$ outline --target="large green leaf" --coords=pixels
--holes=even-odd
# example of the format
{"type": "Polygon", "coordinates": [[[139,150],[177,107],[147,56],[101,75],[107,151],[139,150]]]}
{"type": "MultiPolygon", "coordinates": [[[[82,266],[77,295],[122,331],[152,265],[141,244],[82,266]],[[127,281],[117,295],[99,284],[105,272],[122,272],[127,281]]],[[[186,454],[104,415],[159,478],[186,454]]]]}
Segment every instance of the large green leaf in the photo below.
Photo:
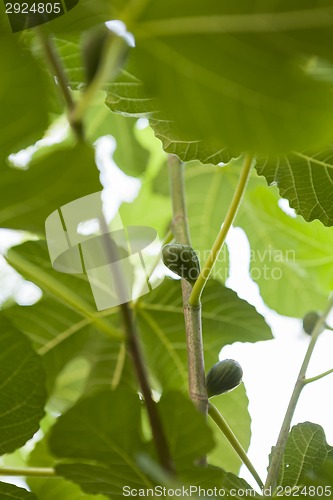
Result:
{"type": "MultiPolygon", "coordinates": [[[[0,163],[1,177],[5,176],[4,170],[6,157],[12,153],[16,153],[21,149],[32,144],[43,136],[49,122],[48,115],[50,111],[54,91],[53,87],[54,83],[47,76],[43,68],[26,48],[22,47],[14,36],[0,37],[0,71],[1,75],[0,90],[1,109],[0,124],[0,163]]],[[[6,196],[9,188],[1,186],[2,196],[6,196]]],[[[9,195],[13,196],[12,190],[9,195]]]]}
{"type": "Polygon", "coordinates": [[[214,446],[214,442],[212,433],[208,426],[205,425],[203,416],[198,412],[194,410],[193,403],[179,392],[173,391],[162,396],[158,406],[165,432],[167,437],[171,455],[177,467],[182,468],[193,464],[196,459],[207,454],[214,446]]]}
{"type": "MultiPolygon", "coordinates": [[[[331,248],[333,243],[333,230],[323,227],[319,221],[307,223],[300,217],[290,217],[279,206],[279,198],[276,187],[268,189],[264,180],[253,172],[235,222],[235,226],[239,226],[245,231],[250,243],[250,276],[259,285],[261,294],[267,305],[282,314],[301,317],[309,310],[316,308],[321,310],[333,285],[331,248]],[[302,300],[298,300],[301,292],[302,300]]],[[[186,187],[189,217],[194,248],[203,262],[207,256],[224,218],[240,173],[240,160],[222,168],[216,167],[207,168],[188,164],[186,171],[186,187]]],[[[212,276],[220,281],[224,282],[228,275],[227,260],[227,251],[223,252],[213,270],[212,276]]]]}
{"type": "MultiPolygon", "coordinates": [[[[231,201],[233,192],[236,186],[239,175],[239,170],[242,159],[238,159],[223,167],[213,166],[207,167],[202,165],[198,162],[192,162],[187,164],[185,170],[185,184],[188,219],[190,230],[192,245],[198,256],[202,265],[205,262],[218,233],[231,201]]],[[[212,277],[218,279],[224,283],[228,277],[229,271],[228,253],[226,245],[224,245],[212,273],[212,277]]],[[[154,180],[153,187],[156,192],[169,196],[169,182],[167,169],[161,168],[154,180]]]]}
{"type": "MultiPolygon", "coordinates": [[[[231,162],[227,166],[221,167],[211,166],[208,168],[196,162],[187,163],[185,171],[185,183],[188,219],[190,229],[192,245],[197,253],[202,265],[205,261],[220,229],[232,198],[232,195],[236,187],[239,176],[240,166],[243,159],[240,158],[231,162]]],[[[228,277],[229,271],[228,253],[226,245],[224,245],[212,272],[212,277],[224,283],[228,277]]],[[[155,191],[169,195],[168,186],[169,182],[167,169],[161,168],[154,180],[153,186],[155,191]]]]}
{"type": "Polygon", "coordinates": [[[7,260],[11,266],[25,278],[33,282],[43,290],[47,294],[71,310],[76,312],[81,318],[79,321],[72,313],[67,315],[67,320],[64,326],[80,329],[87,325],[85,323],[77,325],[84,318],[97,327],[109,336],[118,340],[122,338],[122,333],[116,328],[106,319],[104,319],[104,314],[96,310],[89,284],[86,275],[82,274],[71,275],[58,272],[53,269],[51,264],[45,241],[30,241],[16,247],[11,248],[7,255],[7,260]],[[71,325],[73,320],[76,326],[71,325]]]}
{"type": "Polygon", "coordinates": [[[44,479],[36,478],[34,479],[29,479],[29,485],[33,492],[38,496],[38,500],[104,500],[107,498],[103,495],[94,495],[85,494],[80,487],[72,482],[72,481],[61,478],[44,479]]]}
{"type": "Polygon", "coordinates": [[[39,423],[44,414],[44,407],[46,399],[46,393],[43,380],[44,376],[41,359],[32,348],[29,341],[20,331],[13,327],[8,320],[1,318],[0,323],[0,357],[1,361],[0,366],[0,454],[9,453],[23,445],[35,434],[39,427],[39,423]]]}
{"type": "Polygon", "coordinates": [[[188,470],[182,477],[186,482],[188,484],[198,488],[192,491],[194,494],[194,498],[198,497],[200,498],[203,494],[202,489],[200,494],[200,488],[207,488],[206,497],[211,496],[214,498],[225,497],[231,497],[240,500],[247,496],[253,498],[258,499],[262,498],[244,479],[240,478],[233,474],[214,468],[209,467],[205,469],[193,468],[192,470],[188,470]]]}
{"type": "Polygon", "coordinates": [[[305,471],[302,475],[302,482],[305,486],[309,487],[310,486],[314,487],[319,486],[324,486],[331,487],[325,490],[330,492],[329,498],[332,498],[333,494],[333,489],[332,491],[333,483],[333,454],[331,449],[326,460],[315,470],[309,470],[305,471]]]}
{"type": "MultiPolygon", "coordinates": [[[[97,0],[93,3],[88,0],[80,0],[75,7],[64,15],[44,25],[43,24],[43,29],[52,33],[60,33],[64,32],[67,33],[80,32],[102,22],[109,20],[115,13],[113,6],[116,5],[117,1],[110,2],[107,0],[97,0]]],[[[118,0],[119,5],[123,0],[118,0]]]]}
{"type": "MultiPolygon", "coordinates": [[[[128,71],[122,70],[113,83],[109,81],[105,86],[107,93],[105,104],[114,112],[112,116],[124,115],[130,123],[129,117],[152,117],[150,123],[156,135],[161,141],[166,152],[178,155],[184,161],[198,160],[203,163],[217,164],[221,162],[229,162],[231,155],[225,148],[212,148],[207,141],[188,139],[184,133],[180,135],[175,132],[172,125],[168,120],[158,119],[156,115],[157,110],[155,100],[147,96],[144,90],[142,82],[128,71]]],[[[79,36],[67,33],[65,37],[57,36],[55,40],[59,53],[63,60],[71,85],[73,89],[81,88],[86,79],[83,71],[79,36]]],[[[122,123],[120,119],[109,117],[109,121],[114,121],[122,123]]]]}
{"type": "Polygon", "coordinates": [[[229,494],[225,496],[231,496],[237,500],[241,500],[244,496],[244,495],[248,496],[252,498],[259,499],[263,497],[254,491],[255,490],[243,479],[227,472],[222,472],[222,485],[224,492],[229,494]]]}
{"type": "Polygon", "coordinates": [[[66,36],[54,35],[54,42],[65,69],[69,83],[72,89],[76,90],[87,82],[86,81],[83,65],[80,44],[80,35],[76,33],[66,33],[66,36]]]}
{"type": "Polygon", "coordinates": [[[1,500],[37,500],[37,498],[33,493],[29,492],[26,490],[13,485],[1,482],[0,485],[0,490],[1,500]]]}
{"type": "Polygon", "coordinates": [[[244,492],[246,492],[246,496],[253,498],[258,499],[262,498],[262,496],[256,493],[245,480],[234,475],[234,474],[223,472],[222,475],[222,485],[224,492],[231,496],[237,500],[241,500],[244,496],[244,492]]]}
{"type": "MultiPolygon", "coordinates": [[[[52,387],[55,378],[70,359],[79,355],[86,357],[93,367],[88,381],[88,391],[112,386],[121,380],[129,385],[133,385],[132,371],[121,343],[101,339],[93,319],[101,317],[97,312],[95,316],[84,316],[80,309],[73,309],[71,303],[76,303],[78,290],[80,290],[80,300],[87,304],[85,312],[89,311],[91,302],[90,289],[83,277],[70,276],[52,271],[45,246],[42,242],[28,242],[11,250],[9,260],[22,274],[42,287],[47,296],[31,307],[14,307],[3,311],[24,333],[28,334],[43,357],[49,387],[52,387]],[[64,296],[69,293],[71,298],[64,303],[64,296]],[[29,263],[29,274],[25,266],[29,263]],[[66,294],[61,293],[64,285],[66,294]]],[[[162,373],[162,382],[171,373],[173,378],[164,385],[168,387],[187,389],[186,353],[181,298],[178,282],[168,280],[161,288],[161,293],[141,298],[139,309],[139,319],[142,311],[151,321],[155,321],[153,328],[143,323],[142,337],[152,362],[153,371],[159,372],[160,366],[159,352],[163,353],[165,367],[162,373]],[[156,344],[156,334],[154,329],[160,320],[160,343],[156,344]],[[171,339],[169,332],[171,324],[174,332],[171,339]],[[176,361],[179,370],[175,372],[174,365],[176,361]],[[170,307],[173,313],[170,317],[170,307]],[[165,342],[169,348],[164,348],[165,342]],[[156,346],[161,350],[156,352],[156,346]]],[[[233,320],[233,312],[238,311],[235,318],[239,334],[245,329],[242,338],[248,340],[247,332],[254,334],[256,338],[269,338],[268,328],[252,307],[239,300],[233,292],[226,290],[220,298],[218,291],[224,290],[223,286],[215,282],[217,297],[207,294],[207,302],[211,304],[209,311],[217,307],[213,317],[207,309],[207,317],[204,313],[204,331],[207,336],[207,368],[217,361],[218,353],[224,343],[236,340],[232,333],[228,331],[233,320]],[[228,316],[220,318],[220,307],[228,309],[228,316]],[[250,328],[248,322],[251,316],[254,323],[250,328]],[[244,314],[248,307],[248,315],[244,314]]],[[[247,412],[247,400],[241,388],[236,391],[222,397],[225,416],[233,427],[239,427],[237,415],[242,414],[242,428],[239,437],[244,446],[248,445],[250,421],[247,412]]],[[[212,463],[228,465],[229,470],[237,470],[239,462],[221,436],[212,463]]],[[[110,310],[109,315],[117,321],[114,311],[110,310]]]]}
{"type": "Polygon", "coordinates": [[[84,275],[67,275],[53,270],[49,258],[45,242],[39,241],[25,243],[11,249],[8,255],[8,260],[12,266],[26,278],[32,281],[42,288],[44,295],[40,301],[30,307],[23,307],[16,305],[2,311],[1,315],[10,319],[16,327],[30,337],[36,349],[42,357],[47,379],[47,386],[51,390],[58,374],[71,359],[80,356],[85,357],[91,365],[91,371],[87,382],[89,391],[106,386],[116,386],[122,377],[130,385],[132,381],[132,374],[121,337],[122,331],[118,328],[119,320],[114,309],[108,310],[108,316],[95,310],[90,286],[84,275]]]}
{"type": "MultiPolygon", "coordinates": [[[[70,360],[82,352],[87,344],[88,339],[93,335],[93,329],[90,322],[71,309],[50,297],[45,297],[37,303],[32,306],[28,306],[24,307],[16,305],[2,311],[1,315],[10,319],[16,327],[30,338],[33,343],[35,348],[42,358],[45,371],[47,378],[47,384],[49,391],[52,387],[55,379],[57,375],[70,360]]],[[[95,334],[99,337],[99,333],[95,334]]]]}
{"type": "Polygon", "coordinates": [[[102,136],[109,135],[113,136],[116,142],[116,148],[113,157],[118,167],[122,169],[127,175],[136,176],[142,175],[145,171],[149,158],[149,152],[141,145],[136,136],[135,131],[136,119],[122,116],[111,112],[109,108],[104,104],[105,94],[101,93],[96,100],[96,105],[91,106],[88,111],[85,118],[85,126],[86,136],[89,141],[93,142],[102,136]]]}
{"type": "MultiPolygon", "coordinates": [[[[187,359],[183,307],[179,281],[167,279],[162,284],[137,305],[137,315],[149,365],[156,377],[161,382],[163,389],[176,389],[187,386],[187,359]]],[[[208,369],[217,361],[219,352],[224,345],[237,341],[251,342],[270,339],[271,333],[262,316],[258,314],[254,307],[239,298],[236,293],[214,280],[209,280],[206,286],[203,302],[202,314],[206,364],[208,369]]]]}
{"type": "Polygon", "coordinates": [[[115,112],[128,116],[143,117],[150,118],[150,123],[157,138],[161,140],[164,150],[168,153],[177,155],[183,161],[197,160],[205,164],[217,164],[221,162],[228,162],[232,155],[223,147],[219,149],[211,146],[208,142],[189,137],[174,130],[173,123],[161,117],[158,112],[156,100],[148,97],[141,80],[128,71],[124,70],[117,77],[114,82],[108,83],[106,87],[107,91],[106,104],[115,112]]]}
{"type": "Polygon", "coordinates": [[[85,394],[89,394],[104,389],[114,389],[120,384],[124,387],[128,387],[132,389],[137,389],[137,382],[133,372],[132,360],[130,359],[125,342],[119,342],[111,341],[105,337],[98,339],[95,334],[85,348],[85,357],[91,362],[91,370],[87,382],[85,390],[85,394]]]}
{"type": "MultiPolygon", "coordinates": [[[[192,244],[198,255],[202,265],[208,257],[211,248],[221,227],[234,191],[238,177],[238,171],[237,164],[232,163],[226,167],[214,167],[208,168],[194,164],[189,164],[186,169],[186,193],[188,216],[190,228],[192,244]]],[[[212,276],[224,283],[228,276],[228,252],[225,244],[213,269],[212,276]]]]}
{"type": "Polygon", "coordinates": [[[138,224],[152,227],[157,231],[161,240],[163,240],[171,221],[172,215],[171,201],[164,196],[152,192],[151,183],[147,181],[142,186],[138,196],[132,203],[123,203],[119,210],[120,215],[124,225],[138,225],[138,224]]]}
{"type": "MultiPolygon", "coordinates": [[[[36,494],[39,500],[105,500],[105,497],[101,495],[97,496],[88,495],[83,493],[79,486],[60,477],[48,478],[29,477],[28,482],[29,488],[36,494]]],[[[36,445],[29,457],[29,467],[54,467],[55,465],[56,459],[51,455],[47,445],[47,436],[40,440],[36,445]]]]}
{"type": "MultiPolygon", "coordinates": [[[[139,451],[144,452],[147,448],[141,440],[140,405],[138,396],[121,388],[121,391],[103,392],[78,403],[64,415],[60,417],[51,434],[50,445],[53,452],[59,456],[79,460],[81,464],[59,464],[56,469],[62,475],[81,485],[84,491],[91,493],[102,493],[111,498],[122,495],[124,486],[135,488],[147,488],[154,486],[136,464],[136,456],[139,451]]],[[[158,406],[165,430],[174,462],[182,470],[193,466],[193,461],[208,452],[213,447],[212,433],[206,425],[204,418],[195,409],[192,403],[180,393],[172,392],[163,396],[158,406]]]]}
{"type": "Polygon", "coordinates": [[[67,149],[50,148],[50,154],[37,155],[31,162],[27,170],[8,167],[2,172],[0,186],[2,193],[0,205],[0,227],[25,230],[44,234],[45,220],[53,211],[76,199],[100,190],[99,173],[95,165],[93,149],[83,144],[79,144],[74,147],[67,149]]]}
{"type": "Polygon", "coordinates": [[[79,460],[81,464],[61,465],[56,468],[60,474],[77,483],[88,493],[102,493],[111,498],[115,495],[121,495],[123,485],[149,487],[151,483],[140,470],[135,461],[135,454],[144,448],[141,438],[141,403],[136,393],[122,389],[114,392],[106,391],[101,392],[78,403],[58,420],[51,433],[50,440],[51,451],[58,456],[79,460]]]}
{"type": "Polygon", "coordinates": [[[257,170],[259,174],[265,176],[268,184],[276,183],[278,187],[281,196],[288,199],[291,207],[308,222],[318,219],[326,226],[333,226],[333,209],[331,201],[331,193],[333,182],[333,147],[331,146],[323,150],[319,151],[294,152],[287,156],[275,158],[257,159],[257,170]]]}
{"type": "Polygon", "coordinates": [[[231,160],[233,156],[238,156],[236,153],[232,154],[226,148],[222,148],[219,150],[216,148],[212,148],[207,141],[191,140],[177,133],[173,129],[173,123],[167,120],[150,119],[150,124],[152,127],[157,138],[161,140],[164,149],[167,153],[177,155],[182,161],[186,162],[194,160],[197,160],[204,164],[211,164],[216,165],[220,163],[227,163],[231,160]]]}
{"type": "Polygon", "coordinates": [[[291,429],[288,439],[279,473],[278,485],[292,487],[302,484],[302,477],[306,472],[313,471],[321,467],[326,458],[330,448],[326,442],[325,433],[323,429],[320,425],[309,422],[298,424],[291,429]]]}
{"type": "Polygon", "coordinates": [[[247,482],[233,474],[227,473],[219,468],[208,465],[204,467],[186,467],[179,471],[176,479],[167,475],[159,465],[155,463],[146,456],[139,458],[140,465],[147,473],[161,485],[175,492],[173,496],[191,497],[195,500],[202,497],[206,498],[211,497],[215,499],[223,496],[228,497],[230,496],[239,499],[245,496],[250,496],[256,498],[261,498],[250,486],[247,482]]]}
{"type": "Polygon", "coordinates": [[[285,315],[303,317],[306,312],[310,310],[323,308],[333,284],[332,265],[332,253],[333,233],[331,229],[327,229],[318,220],[308,224],[300,217],[295,218],[288,215],[279,207],[278,202],[279,198],[275,190],[253,184],[252,190],[250,185],[235,223],[244,229],[249,240],[251,248],[250,276],[259,286],[261,294],[266,304],[280,313],[285,315]]]}
{"type": "Polygon", "coordinates": [[[128,71],[123,70],[114,81],[106,85],[107,92],[106,103],[114,112],[129,116],[150,118],[150,123],[157,138],[161,140],[164,150],[168,153],[177,155],[183,161],[197,160],[205,164],[217,164],[221,162],[227,163],[231,159],[232,155],[227,151],[225,147],[220,148],[211,146],[208,141],[199,140],[195,137],[188,137],[188,134],[180,133],[174,129],[173,123],[169,120],[161,118],[158,112],[156,100],[148,97],[145,91],[141,80],[128,71]]]}
{"type": "MultiPolygon", "coordinates": [[[[191,493],[192,492],[191,496],[194,500],[198,500],[200,496],[199,492],[202,487],[201,493],[205,489],[217,488],[217,492],[220,487],[222,489],[223,485],[222,481],[223,473],[219,468],[208,465],[204,467],[198,467],[184,468],[180,471],[179,476],[185,487],[184,490],[184,496],[190,491],[190,487],[192,487],[191,493]]],[[[175,485],[168,485],[171,486],[177,486],[175,485]]],[[[216,499],[216,496],[212,497],[216,499]]]]}
{"type": "MultiPolygon", "coordinates": [[[[90,392],[104,388],[116,387],[120,381],[129,385],[133,385],[133,374],[123,342],[107,338],[94,325],[92,321],[82,316],[67,306],[50,297],[45,297],[33,306],[23,307],[16,305],[1,312],[1,316],[9,318],[17,328],[30,338],[35,348],[42,358],[46,377],[46,384],[51,395],[55,382],[59,374],[70,361],[78,357],[82,357],[89,362],[90,368],[88,378],[85,369],[81,371],[79,367],[74,366],[68,374],[71,379],[86,381],[86,391],[90,392]]],[[[118,324],[118,319],[110,311],[110,317],[118,324]]],[[[54,401],[51,402],[54,408],[54,401]]]]}
{"type": "Polygon", "coordinates": [[[51,432],[49,443],[51,449],[57,456],[71,458],[79,458],[83,460],[93,460],[111,464],[115,455],[124,458],[125,454],[129,456],[139,450],[142,444],[141,435],[141,405],[139,397],[135,392],[122,387],[114,391],[102,391],[90,397],[80,401],[63,415],[58,420],[51,432]],[[126,428],[126,433],[121,431],[126,428]],[[118,452],[122,450],[123,454],[118,452]]]}
{"type": "Polygon", "coordinates": [[[46,410],[47,410],[49,414],[54,415],[62,413],[72,406],[82,395],[85,389],[86,383],[90,370],[90,365],[88,361],[82,357],[74,357],[66,365],[57,378],[48,402],[46,410]]]}
{"type": "MultiPolygon", "coordinates": [[[[279,199],[276,188],[267,189],[266,182],[253,171],[244,197],[235,221],[235,226],[239,226],[245,231],[250,243],[250,276],[259,285],[261,294],[267,305],[282,314],[301,317],[309,310],[316,308],[321,309],[326,302],[327,296],[333,285],[331,248],[333,243],[333,230],[324,227],[317,221],[307,223],[300,217],[290,217],[279,206],[279,199]],[[302,300],[299,299],[301,289],[302,300]]],[[[207,168],[190,163],[186,169],[186,189],[189,219],[193,244],[202,262],[205,260],[223,221],[240,173],[240,159],[224,167],[213,167],[207,168]]],[[[228,276],[227,250],[223,251],[211,274],[215,279],[224,282],[228,276]]],[[[166,182],[165,178],[158,176],[158,183],[166,182]]]]}
{"type": "Polygon", "coordinates": [[[186,0],[181,3],[173,0],[168,2],[150,2],[135,27],[136,47],[132,52],[130,71],[134,67],[134,74],[144,82],[148,95],[157,98],[157,106],[165,118],[173,121],[175,129],[188,138],[206,140],[218,150],[225,146],[238,150],[253,150],[263,152],[284,151],[323,143],[330,140],[333,132],[331,83],[314,77],[305,67],[310,57],[317,56],[332,60],[331,34],[332,30],[331,0],[300,2],[300,0],[259,2],[251,4],[245,1],[229,4],[213,0],[203,3],[198,0],[186,0]]]}

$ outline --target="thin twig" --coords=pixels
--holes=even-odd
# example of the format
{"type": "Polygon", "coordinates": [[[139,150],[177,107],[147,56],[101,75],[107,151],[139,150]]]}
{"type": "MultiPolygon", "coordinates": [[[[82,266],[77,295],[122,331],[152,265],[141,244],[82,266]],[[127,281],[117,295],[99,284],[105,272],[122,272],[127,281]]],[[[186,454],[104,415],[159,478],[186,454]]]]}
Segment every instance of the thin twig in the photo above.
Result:
{"type": "Polygon", "coordinates": [[[51,468],[24,467],[20,468],[12,467],[0,467],[0,476],[7,476],[12,477],[16,476],[29,477],[54,477],[57,475],[55,469],[51,468]]]}
{"type": "MultiPolygon", "coordinates": [[[[205,380],[205,372],[203,351],[202,330],[201,305],[191,306],[188,302],[192,287],[186,280],[182,279],[182,291],[187,347],[188,363],[189,391],[190,397],[200,412],[206,415],[208,410],[208,401],[205,380]]],[[[186,207],[183,166],[178,158],[173,155],[169,155],[169,166],[171,193],[173,209],[173,231],[175,239],[178,243],[190,245],[190,240],[189,227],[188,227],[186,207]]]]}
{"type": "Polygon", "coordinates": [[[209,408],[208,412],[210,417],[211,417],[222,432],[244,464],[255,479],[261,490],[263,489],[263,483],[260,477],[252,463],[248,457],[245,451],[230,427],[222,415],[216,407],[211,403],[209,403],[209,408]]]}
{"type": "Polygon", "coordinates": [[[68,79],[60,60],[51,38],[40,29],[37,30],[49,65],[51,70],[54,74],[65,101],[69,123],[73,131],[78,139],[82,140],[84,136],[83,126],[81,120],[72,118],[72,114],[75,108],[75,103],[71,93],[68,79]]]}
{"type": "Polygon", "coordinates": [[[329,301],[327,306],[324,312],[319,319],[316,324],[312,334],[311,339],[296,381],[279,435],[275,446],[272,451],[270,464],[268,470],[268,474],[265,485],[265,490],[270,491],[274,491],[277,481],[278,475],[289,434],[290,429],[293,416],[302,390],[306,384],[305,379],[307,369],[315,346],[327,317],[333,307],[333,295],[329,301]]]}
{"type": "MultiPolygon", "coordinates": [[[[127,338],[127,343],[128,349],[132,357],[133,363],[145,403],[158,458],[161,465],[169,473],[174,474],[174,469],[162,423],[159,415],[158,408],[153,398],[141,349],[137,327],[134,318],[133,312],[128,302],[125,302],[119,305],[123,321],[127,338]]],[[[100,221],[104,239],[105,249],[108,256],[108,260],[113,263],[112,267],[113,279],[117,295],[121,298],[128,296],[125,281],[122,272],[118,263],[119,262],[117,248],[110,236],[107,225],[103,217],[100,221]]]]}
{"type": "Polygon", "coordinates": [[[162,424],[155,401],[153,400],[151,391],[141,349],[138,338],[138,334],[132,311],[128,303],[123,303],[120,308],[127,335],[127,340],[129,351],[132,357],[134,366],[136,371],[141,390],[144,398],[156,449],[161,466],[170,473],[174,473],[174,469],[171,458],[168,445],[162,424]]]}
{"type": "Polygon", "coordinates": [[[230,228],[234,220],[246,188],[253,160],[253,154],[247,154],[245,158],[240,177],[229,208],[222,227],[216,239],[205,264],[203,266],[197,280],[194,285],[188,302],[193,306],[199,306],[202,293],[214,265],[222,248],[230,228]]]}
{"type": "Polygon", "coordinates": [[[304,383],[305,385],[319,380],[333,373],[333,368],[322,373],[312,377],[304,379],[304,383]]]}

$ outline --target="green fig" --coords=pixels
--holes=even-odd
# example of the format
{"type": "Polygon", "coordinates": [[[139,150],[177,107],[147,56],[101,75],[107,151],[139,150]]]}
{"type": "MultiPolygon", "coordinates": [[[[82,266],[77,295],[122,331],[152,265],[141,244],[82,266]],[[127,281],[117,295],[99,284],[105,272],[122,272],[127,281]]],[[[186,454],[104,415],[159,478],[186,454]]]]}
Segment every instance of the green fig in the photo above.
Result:
{"type": "Polygon", "coordinates": [[[176,244],[166,244],[162,250],[163,263],[173,272],[193,285],[199,276],[200,270],[200,266],[198,258],[192,247],[188,245],[176,244]]]}
{"type": "MultiPolygon", "coordinates": [[[[316,324],[320,318],[320,313],[316,311],[309,311],[303,318],[303,329],[308,335],[312,335],[312,333],[314,329],[316,324]]],[[[325,324],[320,328],[322,332],[325,328],[325,324]]]]}
{"type": "Polygon", "coordinates": [[[207,394],[209,398],[215,396],[228,392],[232,390],[238,386],[242,381],[243,371],[239,363],[232,359],[225,359],[215,364],[207,373],[206,380],[207,394]]]}
{"type": "MultiPolygon", "coordinates": [[[[102,60],[104,50],[107,43],[112,43],[117,37],[117,35],[109,30],[104,23],[95,26],[83,34],[81,45],[82,49],[82,55],[88,86],[95,77],[100,67],[102,60]]],[[[108,75],[110,79],[114,79],[124,64],[128,51],[128,47],[126,43],[124,43],[122,52],[119,56],[117,63],[117,67],[113,69],[113,74],[108,75]]]]}

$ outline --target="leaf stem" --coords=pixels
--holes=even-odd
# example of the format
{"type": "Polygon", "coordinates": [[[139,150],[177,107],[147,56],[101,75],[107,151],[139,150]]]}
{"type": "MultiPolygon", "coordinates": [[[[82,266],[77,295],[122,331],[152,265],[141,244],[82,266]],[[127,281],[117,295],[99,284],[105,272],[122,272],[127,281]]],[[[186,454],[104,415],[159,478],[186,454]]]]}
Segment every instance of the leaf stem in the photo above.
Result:
{"type": "Polygon", "coordinates": [[[210,401],[209,404],[208,413],[222,432],[244,464],[255,479],[261,490],[263,489],[263,483],[255,468],[251,462],[242,446],[224,418],[217,408],[210,401]]]}
{"type": "MultiPolygon", "coordinates": [[[[189,298],[191,293],[192,287],[186,280],[182,279],[181,281],[187,346],[189,386],[189,393],[190,397],[200,412],[206,415],[208,410],[208,401],[205,380],[205,372],[203,351],[202,330],[201,304],[193,306],[189,304],[189,298]]],[[[184,180],[184,172],[183,165],[177,157],[173,155],[169,155],[168,159],[171,194],[173,210],[173,222],[172,226],[175,239],[178,243],[190,245],[190,237],[187,219],[184,180]]]]}
{"type": "Polygon", "coordinates": [[[24,467],[20,468],[12,467],[0,467],[0,476],[8,476],[39,477],[53,477],[57,476],[55,469],[51,468],[24,467]]]}
{"type": "MultiPolygon", "coordinates": [[[[139,341],[139,336],[133,312],[128,302],[124,302],[119,305],[127,338],[127,346],[132,358],[137,377],[145,403],[156,450],[159,461],[162,467],[171,474],[174,474],[174,468],[170,453],[168,444],[158,410],[158,408],[152,397],[152,393],[144,360],[143,355],[139,341]]],[[[105,250],[109,257],[108,261],[113,263],[112,267],[113,279],[115,290],[120,299],[127,296],[126,283],[124,279],[122,271],[118,263],[119,257],[117,247],[112,240],[105,220],[101,217],[100,222],[104,238],[105,250]]]]}
{"type": "Polygon", "coordinates": [[[234,220],[246,188],[254,156],[248,153],[245,157],[244,162],[238,183],[222,227],[215,241],[208,257],[193,287],[189,300],[189,304],[193,306],[199,306],[202,293],[214,265],[222,248],[230,228],[234,220]]]}
{"type": "Polygon", "coordinates": [[[320,374],[313,377],[308,378],[304,379],[304,385],[314,382],[321,379],[321,378],[325,377],[330,374],[333,373],[333,368],[331,369],[326,371],[320,374]]]}
{"type": "Polygon", "coordinates": [[[333,306],[333,294],[328,302],[327,306],[325,310],[318,320],[313,331],[310,342],[298,375],[281,428],[276,444],[272,451],[270,463],[268,469],[268,473],[265,485],[265,490],[274,491],[277,481],[278,475],[282,460],[283,455],[286,445],[293,416],[302,390],[306,384],[306,373],[314,348],[327,318],[333,306]]]}
{"type": "Polygon", "coordinates": [[[84,137],[83,125],[80,119],[75,120],[72,115],[75,105],[70,89],[68,79],[55,48],[50,36],[46,34],[40,29],[37,30],[49,65],[57,80],[58,85],[61,90],[68,111],[67,113],[69,122],[72,129],[77,138],[81,141],[84,137]]]}

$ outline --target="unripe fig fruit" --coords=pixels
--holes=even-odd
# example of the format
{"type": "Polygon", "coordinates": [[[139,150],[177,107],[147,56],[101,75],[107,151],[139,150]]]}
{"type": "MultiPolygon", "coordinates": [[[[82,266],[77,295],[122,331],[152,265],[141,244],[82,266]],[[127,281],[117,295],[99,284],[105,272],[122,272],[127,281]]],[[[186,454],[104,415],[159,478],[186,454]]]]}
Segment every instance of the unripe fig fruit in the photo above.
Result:
{"type": "MultiPolygon", "coordinates": [[[[97,25],[84,33],[81,44],[82,48],[82,56],[85,69],[87,83],[90,84],[96,75],[100,67],[105,47],[108,42],[112,43],[117,38],[116,34],[111,32],[104,24],[97,25]]],[[[114,79],[117,75],[124,63],[128,52],[128,47],[125,42],[123,45],[123,51],[119,56],[116,67],[113,69],[113,73],[109,75],[109,79],[114,79]]]]}
{"type": "Polygon", "coordinates": [[[238,386],[242,381],[243,371],[239,363],[232,359],[225,359],[215,364],[208,372],[206,377],[206,381],[207,393],[208,397],[216,396],[232,390],[238,386]]]}
{"type": "MultiPolygon", "coordinates": [[[[316,311],[309,311],[303,318],[303,328],[305,332],[309,335],[312,335],[312,333],[314,329],[316,324],[320,317],[320,313],[316,311]]],[[[321,328],[321,333],[325,328],[325,323],[321,328]]]]}
{"type": "Polygon", "coordinates": [[[198,258],[194,250],[190,245],[174,244],[166,244],[162,250],[163,263],[173,272],[193,285],[199,276],[200,270],[200,266],[198,258]]]}

